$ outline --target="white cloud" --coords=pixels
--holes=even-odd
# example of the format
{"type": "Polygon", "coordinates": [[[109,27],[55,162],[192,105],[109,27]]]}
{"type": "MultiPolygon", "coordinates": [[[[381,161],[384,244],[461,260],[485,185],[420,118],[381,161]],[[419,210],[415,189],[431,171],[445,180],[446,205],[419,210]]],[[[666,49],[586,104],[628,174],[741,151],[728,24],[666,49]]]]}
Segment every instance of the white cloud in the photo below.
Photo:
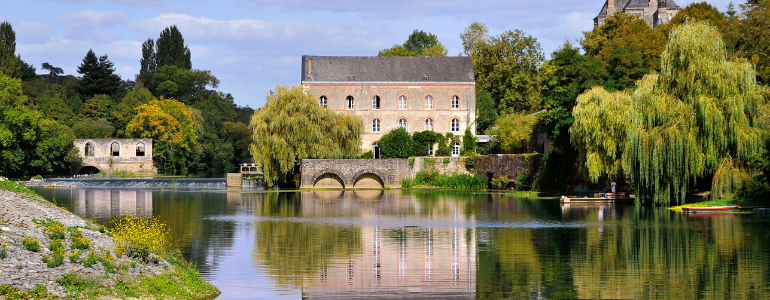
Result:
{"type": "Polygon", "coordinates": [[[115,28],[126,21],[127,19],[122,13],[115,11],[99,11],[91,9],[77,12],[64,13],[59,16],[56,21],[65,27],[64,37],[71,39],[95,41],[98,42],[107,42],[116,41],[122,38],[121,34],[117,32],[115,28]]]}

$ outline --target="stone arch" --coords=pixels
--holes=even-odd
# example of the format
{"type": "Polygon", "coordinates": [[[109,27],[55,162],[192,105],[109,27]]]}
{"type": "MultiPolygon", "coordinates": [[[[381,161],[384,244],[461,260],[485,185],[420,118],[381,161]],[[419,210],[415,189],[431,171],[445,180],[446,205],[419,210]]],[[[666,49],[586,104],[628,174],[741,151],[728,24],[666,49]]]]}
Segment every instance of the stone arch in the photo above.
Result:
{"type": "Polygon", "coordinates": [[[316,176],[313,180],[314,183],[313,188],[334,189],[345,189],[345,184],[343,178],[335,173],[331,172],[323,172],[320,176],[316,176]]]}
{"type": "Polygon", "coordinates": [[[362,171],[361,174],[356,174],[351,178],[355,178],[354,181],[353,188],[358,189],[367,189],[365,188],[374,189],[381,189],[385,187],[385,183],[381,176],[372,172],[362,171]]]}
{"type": "Polygon", "coordinates": [[[99,168],[95,166],[87,165],[88,166],[84,166],[79,169],[76,174],[79,175],[88,175],[100,173],[102,172],[99,168]]]}

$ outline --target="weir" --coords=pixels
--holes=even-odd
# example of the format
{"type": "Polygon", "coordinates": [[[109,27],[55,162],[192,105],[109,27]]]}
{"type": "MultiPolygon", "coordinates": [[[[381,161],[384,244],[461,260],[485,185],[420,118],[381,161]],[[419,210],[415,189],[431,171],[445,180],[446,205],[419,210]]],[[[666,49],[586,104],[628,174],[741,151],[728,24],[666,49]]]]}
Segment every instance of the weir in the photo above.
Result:
{"type": "Polygon", "coordinates": [[[161,179],[145,178],[147,179],[137,178],[124,179],[120,178],[53,178],[40,181],[33,181],[26,184],[27,186],[38,187],[45,187],[49,186],[58,187],[99,188],[164,188],[171,189],[175,188],[186,189],[226,189],[226,178],[181,178],[177,179],[165,178],[161,179]]]}

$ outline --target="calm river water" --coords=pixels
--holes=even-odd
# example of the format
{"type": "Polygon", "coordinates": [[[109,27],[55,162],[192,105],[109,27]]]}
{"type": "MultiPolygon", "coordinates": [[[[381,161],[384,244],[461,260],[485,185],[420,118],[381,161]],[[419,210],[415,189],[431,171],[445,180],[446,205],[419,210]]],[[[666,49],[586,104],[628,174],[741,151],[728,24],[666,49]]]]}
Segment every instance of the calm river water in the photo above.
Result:
{"type": "Polygon", "coordinates": [[[196,262],[202,276],[223,291],[219,299],[270,298],[335,298],[368,297],[483,299],[496,298],[631,298],[635,299],[770,298],[770,219],[747,215],[685,216],[660,208],[619,205],[562,205],[556,200],[519,199],[494,193],[446,191],[372,191],[261,192],[130,189],[39,189],[38,193],[83,217],[94,218],[108,227],[110,220],[128,215],[156,216],[168,223],[176,244],[188,258],[196,262]]]}

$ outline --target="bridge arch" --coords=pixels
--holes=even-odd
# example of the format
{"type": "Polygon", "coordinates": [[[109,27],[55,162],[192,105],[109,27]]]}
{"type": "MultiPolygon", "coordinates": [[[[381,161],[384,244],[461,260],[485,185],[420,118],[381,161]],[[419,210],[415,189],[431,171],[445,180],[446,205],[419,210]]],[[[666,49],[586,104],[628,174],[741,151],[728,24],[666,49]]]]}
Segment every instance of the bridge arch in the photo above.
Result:
{"type": "Polygon", "coordinates": [[[99,173],[103,173],[102,172],[99,168],[95,166],[87,165],[88,166],[84,166],[79,169],[76,174],[79,175],[90,175],[99,173]]]}
{"type": "Polygon", "coordinates": [[[352,178],[354,180],[353,189],[381,189],[385,187],[384,181],[382,177],[374,172],[360,171],[353,175],[352,178]]]}
{"type": "Polygon", "coordinates": [[[320,175],[312,179],[313,183],[314,181],[313,188],[330,189],[345,189],[345,182],[343,178],[334,172],[328,171],[320,172],[320,175]]]}

